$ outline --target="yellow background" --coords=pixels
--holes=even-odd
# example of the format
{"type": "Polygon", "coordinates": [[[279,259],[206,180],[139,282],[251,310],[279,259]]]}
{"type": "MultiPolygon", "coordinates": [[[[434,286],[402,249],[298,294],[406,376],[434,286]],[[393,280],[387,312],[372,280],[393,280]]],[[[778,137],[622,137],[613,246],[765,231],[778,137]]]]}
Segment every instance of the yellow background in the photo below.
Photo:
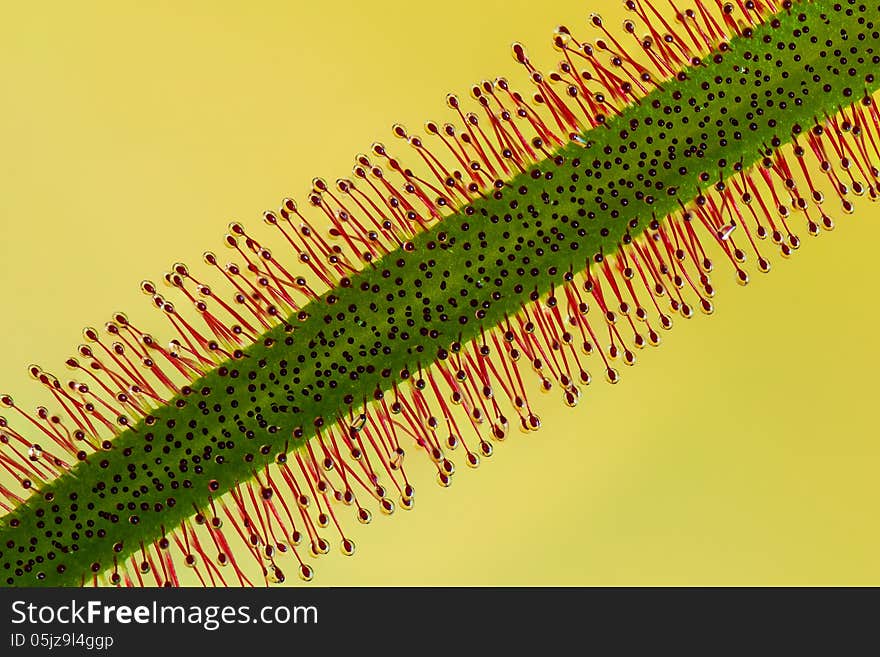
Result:
{"type": "MultiPolygon", "coordinates": [[[[622,12],[604,8],[604,2],[197,2],[5,3],[0,21],[0,387],[28,407],[45,401],[36,384],[29,383],[24,368],[33,361],[55,371],[79,341],[82,326],[102,324],[117,309],[125,309],[142,324],[158,324],[138,288],[141,278],[157,278],[175,260],[195,262],[204,248],[217,248],[229,219],[254,223],[286,194],[303,198],[313,175],[335,179],[377,138],[392,142],[388,126],[397,120],[416,130],[429,117],[445,119],[446,91],[465,92],[473,81],[505,73],[524,85],[508,52],[513,39],[527,43],[533,58],[549,69],[557,61],[548,39],[553,26],[562,23],[589,35],[585,17],[601,4],[608,23],[619,25],[622,12]]],[[[516,433],[475,473],[461,466],[450,490],[418,476],[416,509],[352,529],[359,555],[347,560],[337,552],[314,562],[317,584],[878,584],[876,376],[880,369],[875,263],[880,234],[878,206],[862,201],[853,217],[840,216],[837,231],[811,240],[797,223],[805,245],[790,262],[774,257],[774,272],[740,289],[722,268],[714,277],[718,292],[716,316],[677,321],[662,347],[641,352],[639,365],[623,372],[623,383],[592,385],[577,409],[565,409],[557,392],[540,400],[545,428],[536,435],[516,433]]]]}

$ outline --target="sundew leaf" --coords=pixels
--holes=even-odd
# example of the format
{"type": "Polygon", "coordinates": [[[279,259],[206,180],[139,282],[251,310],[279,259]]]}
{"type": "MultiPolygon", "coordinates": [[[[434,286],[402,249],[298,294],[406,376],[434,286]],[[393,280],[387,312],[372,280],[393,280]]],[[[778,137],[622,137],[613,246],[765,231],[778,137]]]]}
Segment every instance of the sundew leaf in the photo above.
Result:
{"type": "MultiPolygon", "coordinates": [[[[77,442],[42,427],[38,444],[4,422],[5,445],[18,448],[18,479],[37,491],[0,520],[0,562],[7,585],[77,585],[103,576],[113,585],[145,574],[159,583],[175,583],[173,551],[207,583],[225,582],[217,567],[232,563],[235,582],[252,583],[229,546],[240,538],[272,582],[285,579],[279,556],[290,551],[304,580],[313,574],[297,547],[319,555],[330,548],[320,529],[338,528],[344,553],[354,550],[337,521],[335,506],[367,523],[366,499],[385,512],[412,501],[412,486],[403,470],[404,440],[429,455],[443,484],[455,470],[446,452],[461,445],[470,465],[489,455],[512,424],[535,430],[541,423],[529,406],[524,377],[537,370],[540,384],[574,405],[591,367],[614,384],[619,379],[613,360],[633,361],[632,346],[658,341],[657,331],[672,324],[660,301],[676,312],[711,311],[710,264],[701,240],[715,242],[744,283],[748,277],[742,263],[755,238],[769,235],[784,253],[799,245],[787,225],[793,211],[805,213],[811,232],[831,220],[820,207],[805,162],[832,182],[848,211],[853,193],[877,194],[878,114],[870,95],[876,91],[879,6],[856,3],[807,2],[747,12],[738,25],[726,7],[713,19],[701,5],[690,42],[658,39],[648,51],[662,76],[626,59],[618,69],[605,67],[566,31],[557,36],[562,51],[589,62],[607,90],[595,93],[580,77],[548,81],[533,68],[519,45],[513,51],[529,72],[545,107],[544,118],[508,92],[507,107],[538,136],[527,140],[490,111],[481,124],[462,113],[464,129],[445,138],[453,155],[463,154],[458,178],[404,132],[438,179],[432,184],[405,169],[379,145],[372,154],[403,179],[403,193],[367,160],[357,185],[376,194],[355,194],[356,183],[314,183],[311,210],[327,212],[344,247],[328,247],[292,201],[266,217],[294,246],[312,284],[294,274],[238,224],[226,239],[252,267],[222,273],[239,297],[228,325],[201,313],[213,336],[194,330],[172,304],[148,287],[181,335],[174,351],[161,348],[120,315],[112,325],[125,347],[107,349],[96,331],[74,367],[100,374],[112,404],[85,401],[102,383],[67,394],[52,376],[33,371],[66,410],[77,442]],[[134,355],[148,359],[149,378],[136,372],[134,355]],[[178,387],[160,368],[192,377],[178,387]],[[101,439],[104,420],[116,425],[113,440],[101,439]],[[463,406],[465,419],[455,420],[455,404],[463,406]],[[173,393],[166,400],[156,377],[173,393]],[[129,411],[113,418],[107,408],[129,411]]],[[[203,284],[182,264],[167,280],[182,291],[203,284]]],[[[507,81],[474,93],[485,109],[507,93],[507,81]]],[[[24,415],[7,395],[0,402],[24,415]]]]}

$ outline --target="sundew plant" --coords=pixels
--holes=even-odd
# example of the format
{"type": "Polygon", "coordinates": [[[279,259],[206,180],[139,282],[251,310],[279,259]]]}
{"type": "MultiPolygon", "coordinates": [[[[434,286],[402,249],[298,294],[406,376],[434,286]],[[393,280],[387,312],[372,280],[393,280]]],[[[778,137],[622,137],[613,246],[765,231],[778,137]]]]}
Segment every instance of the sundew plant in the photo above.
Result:
{"type": "Polygon", "coordinates": [[[441,485],[450,485],[457,463],[476,468],[513,429],[532,432],[542,425],[529,396],[542,389],[575,407],[594,378],[615,384],[641,348],[657,345],[676,319],[712,311],[716,269],[746,285],[751,272],[768,272],[774,251],[786,257],[800,247],[799,228],[813,235],[832,228],[835,214],[854,212],[854,198],[876,199],[880,189],[880,115],[873,97],[880,54],[880,4],[870,2],[699,0],[690,8],[663,11],[646,0],[626,0],[631,18],[617,29],[592,14],[592,41],[559,26],[553,38],[560,60],[550,72],[539,70],[519,43],[511,50],[524,75],[477,82],[465,97],[447,96],[452,123],[428,122],[418,134],[395,124],[394,141],[357,156],[351,175],[332,181],[315,178],[306,197],[266,212],[260,229],[233,222],[223,240],[232,260],[207,251],[199,268],[177,262],[160,280],[143,282],[142,289],[167,322],[170,340],[140,330],[136,319],[118,312],[99,328],[87,328],[62,377],[34,365],[29,373],[45,390],[47,407],[24,408],[9,394],[0,395],[0,462],[10,483],[0,487],[0,575],[8,586],[178,585],[185,567],[205,586],[283,582],[291,572],[311,581],[314,560],[335,546],[349,556],[356,550],[345,526],[414,505],[416,484],[407,476],[406,458],[428,458],[441,485]],[[270,233],[284,248],[267,247],[270,233]]]}

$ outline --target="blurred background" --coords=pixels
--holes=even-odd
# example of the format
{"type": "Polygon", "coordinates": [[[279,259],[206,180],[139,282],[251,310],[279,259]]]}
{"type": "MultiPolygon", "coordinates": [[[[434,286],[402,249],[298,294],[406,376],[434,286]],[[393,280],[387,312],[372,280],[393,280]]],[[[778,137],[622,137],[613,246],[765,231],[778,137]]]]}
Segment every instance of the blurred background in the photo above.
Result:
{"type": "MultiPolygon", "coordinates": [[[[254,225],[285,196],[303,198],[314,175],[334,179],[349,172],[354,157],[377,139],[393,143],[389,128],[397,120],[416,132],[427,118],[448,119],[443,96],[489,76],[507,75],[526,88],[509,52],[512,40],[522,40],[542,69],[556,65],[549,35],[560,22],[588,37],[587,15],[600,6],[607,23],[618,26],[624,13],[603,3],[445,0],[441,2],[157,2],[17,3],[4,6],[0,40],[0,388],[28,408],[47,401],[24,371],[32,361],[60,374],[85,325],[100,325],[120,308],[147,327],[161,326],[138,284],[144,278],[157,279],[176,260],[196,263],[204,249],[219,249],[228,220],[254,225]]],[[[544,429],[528,436],[515,432],[476,472],[460,466],[451,488],[442,490],[415,457],[416,509],[375,518],[368,528],[349,521],[359,554],[347,559],[336,550],[314,562],[317,585],[880,584],[878,508],[880,448],[874,410],[880,354],[875,337],[878,323],[876,246],[880,241],[880,208],[864,198],[850,217],[829,201],[839,228],[814,240],[797,224],[804,246],[787,262],[775,256],[771,275],[752,274],[752,283],[741,289],[723,266],[712,277],[718,291],[715,316],[678,319],[660,348],[643,350],[618,386],[591,385],[577,409],[566,408],[557,391],[538,400],[544,429]]]]}

